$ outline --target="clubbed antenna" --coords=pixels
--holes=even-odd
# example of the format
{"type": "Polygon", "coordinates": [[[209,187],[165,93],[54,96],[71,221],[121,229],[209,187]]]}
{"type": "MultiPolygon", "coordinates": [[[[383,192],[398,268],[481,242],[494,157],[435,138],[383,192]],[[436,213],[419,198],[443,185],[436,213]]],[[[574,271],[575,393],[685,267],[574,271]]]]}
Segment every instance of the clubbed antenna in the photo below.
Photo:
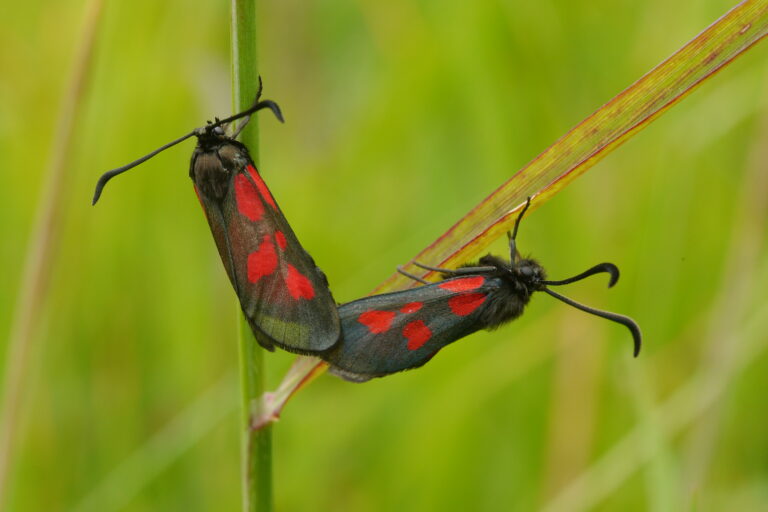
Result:
{"type": "Polygon", "coordinates": [[[166,144],[144,156],[130,163],[118,168],[109,171],[103,174],[99,179],[96,186],[92,203],[93,206],[98,201],[106,183],[114,177],[146,161],[161,152],[187,139],[196,134],[196,130],[193,131],[166,144]]]}
{"type": "MultiPolygon", "coordinates": [[[[223,119],[207,124],[205,127],[196,129],[187,134],[172,141],[166,144],[144,156],[126,165],[109,171],[103,174],[99,179],[96,186],[92,204],[96,204],[99,199],[105,185],[109,181],[116,176],[146,161],[161,152],[195,135],[199,135],[204,131],[208,133],[214,129],[220,126],[241,118],[249,116],[258,111],[266,108],[270,109],[279,121],[284,122],[280,108],[273,100],[266,100],[258,101],[261,94],[261,79],[259,79],[260,84],[258,93],[254,104],[249,108],[239,113],[223,119]]],[[[247,121],[237,128],[236,136],[244,127],[247,121]]]]}
{"type": "MultiPolygon", "coordinates": [[[[586,312],[621,324],[627,327],[632,334],[634,345],[634,356],[637,357],[641,347],[641,333],[638,325],[631,318],[621,315],[596,309],[577,302],[569,298],[555,292],[544,286],[542,290],[554,297],[576,308],[586,312]]],[[[610,277],[608,286],[611,287],[615,285],[619,278],[619,270],[617,266],[611,263],[602,263],[592,267],[577,275],[563,280],[544,280],[540,281],[541,284],[549,286],[557,286],[564,285],[579,281],[596,274],[603,273],[608,273],[610,277]]]]}
{"type": "Polygon", "coordinates": [[[634,357],[638,356],[641,348],[642,338],[640,329],[637,323],[629,317],[614,313],[600,310],[584,305],[544,287],[543,291],[563,302],[583,311],[609,320],[623,325],[629,329],[633,338],[634,348],[634,357]]]}
{"type": "Polygon", "coordinates": [[[619,278],[619,269],[613,263],[601,263],[573,277],[558,281],[544,280],[540,283],[551,286],[558,286],[568,284],[579,281],[593,275],[600,273],[606,273],[610,274],[610,278],[608,286],[609,288],[615,285],[619,278]]]}

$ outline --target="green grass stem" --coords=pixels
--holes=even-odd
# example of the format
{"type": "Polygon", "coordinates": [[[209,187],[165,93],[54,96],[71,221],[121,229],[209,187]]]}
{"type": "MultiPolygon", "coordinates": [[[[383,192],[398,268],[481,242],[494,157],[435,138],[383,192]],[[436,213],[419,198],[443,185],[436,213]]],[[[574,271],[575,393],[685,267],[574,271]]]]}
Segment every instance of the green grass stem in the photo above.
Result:
{"type": "MultiPolygon", "coordinates": [[[[273,507],[272,476],[272,426],[258,430],[251,429],[252,417],[260,415],[260,398],[265,389],[263,350],[258,344],[238,306],[238,316],[240,320],[239,339],[242,397],[242,440],[243,478],[243,511],[271,511],[273,507]]],[[[232,0],[231,34],[233,95],[233,112],[240,112],[252,104],[258,88],[257,53],[257,25],[255,0],[232,0]]],[[[258,124],[254,121],[241,133],[241,139],[248,147],[254,160],[258,165],[258,124]]]]}

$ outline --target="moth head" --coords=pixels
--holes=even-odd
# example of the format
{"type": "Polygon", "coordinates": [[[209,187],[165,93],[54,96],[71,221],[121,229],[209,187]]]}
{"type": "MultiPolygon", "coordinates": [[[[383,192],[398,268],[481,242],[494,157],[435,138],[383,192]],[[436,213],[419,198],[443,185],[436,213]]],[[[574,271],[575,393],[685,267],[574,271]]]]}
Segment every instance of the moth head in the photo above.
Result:
{"type": "Polygon", "coordinates": [[[226,133],[225,127],[221,125],[219,120],[217,118],[215,123],[208,121],[207,125],[194,130],[194,134],[197,138],[198,148],[205,150],[209,150],[221,144],[221,143],[229,138],[226,133]]]}
{"type": "Polygon", "coordinates": [[[532,259],[526,258],[519,258],[511,268],[510,271],[516,279],[522,282],[528,290],[534,291],[542,288],[542,281],[546,279],[546,274],[543,268],[539,263],[532,259]]]}
{"type": "Polygon", "coordinates": [[[633,340],[635,357],[639,354],[642,339],[639,327],[631,318],[611,312],[599,310],[575,301],[554,291],[549,287],[569,284],[599,273],[605,273],[609,275],[609,287],[615,285],[619,277],[619,271],[615,264],[609,263],[602,263],[594,266],[580,274],[567,279],[555,281],[547,280],[543,268],[534,260],[521,257],[516,247],[516,237],[520,223],[531,202],[532,198],[528,197],[516,220],[512,234],[508,234],[510,243],[510,268],[517,288],[527,293],[534,291],[542,291],[559,300],[580,310],[623,325],[630,330],[633,340]]]}

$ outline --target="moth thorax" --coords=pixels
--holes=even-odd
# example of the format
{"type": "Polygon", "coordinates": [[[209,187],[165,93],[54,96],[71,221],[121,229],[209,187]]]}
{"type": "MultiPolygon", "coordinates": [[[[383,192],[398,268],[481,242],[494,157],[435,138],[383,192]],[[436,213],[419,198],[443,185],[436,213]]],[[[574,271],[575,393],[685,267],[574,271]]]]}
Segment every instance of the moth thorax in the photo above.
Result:
{"type": "Polygon", "coordinates": [[[236,144],[230,142],[221,144],[216,150],[222,165],[227,169],[235,170],[245,168],[248,163],[247,151],[244,146],[234,145],[236,144]]]}
{"type": "Polygon", "coordinates": [[[478,320],[483,329],[492,330],[520,316],[523,312],[525,307],[530,300],[531,294],[526,290],[514,284],[508,282],[508,286],[498,289],[488,298],[481,312],[478,320]]]}
{"type": "Polygon", "coordinates": [[[522,313],[522,309],[529,301],[533,293],[542,289],[542,283],[540,282],[546,278],[544,269],[534,260],[525,258],[521,258],[511,264],[504,263],[502,267],[497,261],[496,263],[498,276],[507,284],[499,294],[505,296],[500,298],[499,303],[508,303],[507,314],[512,316],[512,318],[522,313]],[[512,313],[519,310],[517,314],[512,313]]]}
{"type": "Polygon", "coordinates": [[[192,178],[200,192],[208,198],[220,201],[226,196],[230,174],[228,168],[224,166],[216,150],[198,151],[195,152],[192,164],[192,178]]]}

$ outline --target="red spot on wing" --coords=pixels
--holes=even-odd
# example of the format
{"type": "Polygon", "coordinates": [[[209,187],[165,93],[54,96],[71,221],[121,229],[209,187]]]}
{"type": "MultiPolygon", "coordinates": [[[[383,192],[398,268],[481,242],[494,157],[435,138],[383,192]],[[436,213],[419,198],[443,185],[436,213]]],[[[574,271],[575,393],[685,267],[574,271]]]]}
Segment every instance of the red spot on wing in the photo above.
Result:
{"type": "Polygon", "coordinates": [[[276,231],[278,232],[275,232],[275,239],[280,249],[284,251],[287,246],[287,241],[284,234],[280,231],[276,231]]]}
{"type": "Polygon", "coordinates": [[[278,261],[275,247],[269,235],[266,235],[257,250],[248,255],[247,264],[247,270],[248,280],[253,283],[257,282],[262,277],[270,275],[277,269],[278,261]]]}
{"type": "Polygon", "coordinates": [[[245,175],[239,174],[235,178],[235,194],[238,211],[247,218],[252,221],[258,221],[264,215],[264,207],[254,186],[245,175]]]}
{"type": "Polygon", "coordinates": [[[432,332],[426,324],[421,320],[417,320],[407,324],[402,331],[404,337],[408,340],[407,347],[411,351],[421,348],[432,336],[432,332]]]}
{"type": "Polygon", "coordinates": [[[424,303],[420,302],[410,302],[412,303],[405,304],[400,310],[401,313],[408,314],[413,313],[421,309],[424,303]]]}
{"type": "Polygon", "coordinates": [[[315,290],[310,280],[302,274],[292,265],[288,264],[287,267],[286,283],[289,294],[295,299],[312,299],[315,295],[315,290]]]}
{"type": "Polygon", "coordinates": [[[276,204],[268,188],[263,180],[253,165],[248,165],[247,170],[253,181],[256,185],[261,196],[273,209],[277,209],[276,204]]]}
{"type": "Polygon", "coordinates": [[[449,280],[439,283],[438,287],[442,289],[454,292],[459,292],[475,290],[484,284],[486,278],[482,276],[474,276],[472,277],[467,277],[449,280]]]}
{"type": "Polygon", "coordinates": [[[469,293],[455,296],[448,300],[448,305],[453,313],[459,316],[467,316],[473,312],[485,302],[487,295],[479,293],[469,293]]]}
{"type": "Polygon", "coordinates": [[[366,326],[372,334],[377,334],[385,332],[390,329],[392,322],[395,317],[395,312],[372,310],[371,311],[367,311],[359,315],[358,322],[366,326]]]}

